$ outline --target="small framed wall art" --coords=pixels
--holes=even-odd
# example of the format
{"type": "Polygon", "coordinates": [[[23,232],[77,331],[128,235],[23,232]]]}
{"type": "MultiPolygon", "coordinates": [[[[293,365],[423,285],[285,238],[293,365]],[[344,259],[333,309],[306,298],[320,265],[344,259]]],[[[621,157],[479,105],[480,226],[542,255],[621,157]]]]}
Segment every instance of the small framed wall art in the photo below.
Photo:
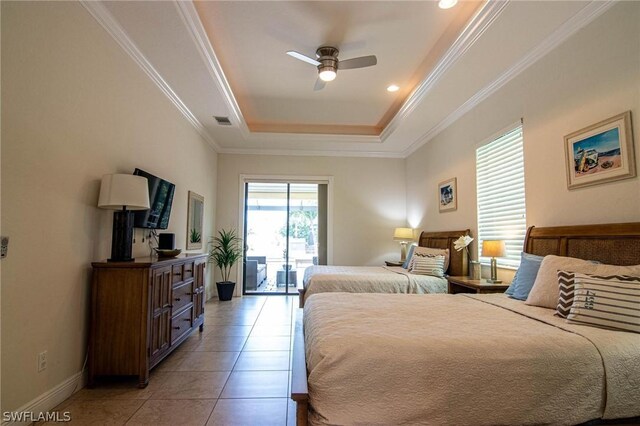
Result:
{"type": "Polygon", "coordinates": [[[204,197],[194,192],[190,191],[188,193],[188,212],[187,235],[187,243],[186,248],[189,250],[202,249],[203,216],[204,210],[204,197]]]}
{"type": "Polygon", "coordinates": [[[627,111],[565,136],[564,140],[565,146],[568,190],[629,178],[636,176],[635,156],[631,120],[631,112],[627,111]]]}
{"type": "Polygon", "coordinates": [[[456,178],[453,178],[439,183],[438,187],[439,207],[439,212],[453,211],[457,209],[457,183],[456,178]]]}

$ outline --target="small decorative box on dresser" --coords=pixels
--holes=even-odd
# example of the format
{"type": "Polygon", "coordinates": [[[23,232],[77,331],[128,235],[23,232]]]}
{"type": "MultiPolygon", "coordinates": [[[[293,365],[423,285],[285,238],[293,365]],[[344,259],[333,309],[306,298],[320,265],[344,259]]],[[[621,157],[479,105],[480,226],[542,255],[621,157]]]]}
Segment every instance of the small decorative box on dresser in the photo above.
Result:
{"type": "Polygon", "coordinates": [[[91,299],[91,323],[88,366],[89,370],[89,386],[94,385],[96,376],[111,375],[138,375],[140,388],[148,385],[149,371],[188,337],[191,331],[198,327],[203,331],[205,295],[205,284],[204,273],[207,254],[185,254],[174,258],[138,258],[131,262],[94,262],[91,299]]]}
{"type": "Polygon", "coordinates": [[[484,280],[475,280],[465,276],[447,276],[448,284],[448,294],[467,293],[476,293],[480,294],[495,293],[503,293],[509,286],[509,284],[495,284],[489,283],[484,280]]]}

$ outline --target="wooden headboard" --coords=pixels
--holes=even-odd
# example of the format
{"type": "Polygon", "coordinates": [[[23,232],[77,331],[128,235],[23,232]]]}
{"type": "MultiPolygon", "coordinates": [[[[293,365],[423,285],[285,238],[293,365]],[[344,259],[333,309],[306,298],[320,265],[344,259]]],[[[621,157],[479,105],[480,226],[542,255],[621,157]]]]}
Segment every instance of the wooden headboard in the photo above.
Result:
{"type": "Polygon", "coordinates": [[[461,236],[466,235],[470,235],[470,229],[465,230],[438,232],[421,232],[419,240],[419,246],[424,247],[445,249],[448,248],[450,252],[450,265],[447,274],[453,276],[468,276],[468,258],[466,250],[456,251],[454,247],[454,242],[461,236]]]}
{"type": "Polygon", "coordinates": [[[549,255],[565,256],[598,261],[606,264],[621,265],[635,265],[640,264],[640,222],[635,223],[627,223],[552,227],[529,227],[525,238],[524,247],[524,252],[542,256],[549,255]]]}

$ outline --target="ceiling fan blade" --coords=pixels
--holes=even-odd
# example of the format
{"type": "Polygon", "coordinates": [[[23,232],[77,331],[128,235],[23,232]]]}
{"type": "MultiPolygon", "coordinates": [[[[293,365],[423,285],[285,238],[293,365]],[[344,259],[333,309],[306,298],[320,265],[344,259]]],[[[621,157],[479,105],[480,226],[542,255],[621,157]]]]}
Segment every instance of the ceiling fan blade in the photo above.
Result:
{"type": "Polygon", "coordinates": [[[338,64],[338,70],[350,69],[361,68],[377,65],[377,59],[375,55],[370,55],[368,56],[358,57],[345,60],[340,60],[338,64]]]}
{"type": "Polygon", "coordinates": [[[306,62],[315,66],[321,65],[319,64],[321,63],[307,56],[295,51],[287,51],[286,53],[290,56],[299,60],[306,62]]]}
{"type": "Polygon", "coordinates": [[[327,83],[319,78],[317,78],[316,82],[315,82],[313,90],[315,91],[319,91],[323,89],[325,86],[326,84],[327,83]]]}

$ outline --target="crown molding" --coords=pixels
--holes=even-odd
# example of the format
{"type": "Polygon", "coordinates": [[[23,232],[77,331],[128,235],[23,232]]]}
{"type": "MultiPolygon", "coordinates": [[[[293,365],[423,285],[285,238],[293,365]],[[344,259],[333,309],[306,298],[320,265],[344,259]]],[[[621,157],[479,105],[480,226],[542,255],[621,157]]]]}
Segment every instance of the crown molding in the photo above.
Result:
{"type": "Polygon", "coordinates": [[[312,150],[290,149],[255,149],[249,148],[245,149],[239,148],[223,148],[218,154],[255,155],[294,156],[317,157],[349,157],[372,158],[386,158],[405,159],[403,152],[387,151],[347,151],[325,150],[312,150]]]}
{"type": "Polygon", "coordinates": [[[280,142],[294,142],[297,144],[301,144],[322,143],[327,142],[327,137],[331,138],[330,142],[341,143],[366,144],[364,143],[380,145],[381,143],[379,136],[371,135],[327,134],[305,133],[251,133],[251,136],[245,140],[258,143],[266,143],[272,140],[276,140],[280,142]]]}
{"type": "Polygon", "coordinates": [[[476,93],[463,104],[437,124],[426,132],[406,149],[404,151],[402,156],[406,158],[441,132],[500,89],[532,65],[561,44],[578,31],[586,26],[613,6],[617,0],[593,0],[568,20],[542,42],[530,51],[520,60],[508,69],[496,79],[476,93]]]}
{"type": "Polygon", "coordinates": [[[207,69],[213,79],[216,83],[232,116],[232,125],[239,127],[242,133],[243,137],[247,138],[251,133],[222,68],[212,47],[199,15],[192,1],[173,1],[183,21],[190,33],[198,51],[203,59],[207,69]]]}
{"type": "Polygon", "coordinates": [[[160,74],[146,58],[124,30],[117,22],[111,13],[106,9],[100,1],[80,0],[80,3],[91,15],[112,37],[120,46],[140,67],[154,83],[184,116],[200,135],[216,152],[220,150],[220,146],[215,141],[200,122],[173,90],[160,74]]]}
{"type": "Polygon", "coordinates": [[[398,112],[389,123],[382,132],[380,136],[383,142],[391,135],[425,98],[451,67],[455,64],[495,21],[507,5],[509,0],[504,1],[487,1],[477,13],[472,18],[452,45],[446,52],[434,68],[409,96],[398,112]]]}

